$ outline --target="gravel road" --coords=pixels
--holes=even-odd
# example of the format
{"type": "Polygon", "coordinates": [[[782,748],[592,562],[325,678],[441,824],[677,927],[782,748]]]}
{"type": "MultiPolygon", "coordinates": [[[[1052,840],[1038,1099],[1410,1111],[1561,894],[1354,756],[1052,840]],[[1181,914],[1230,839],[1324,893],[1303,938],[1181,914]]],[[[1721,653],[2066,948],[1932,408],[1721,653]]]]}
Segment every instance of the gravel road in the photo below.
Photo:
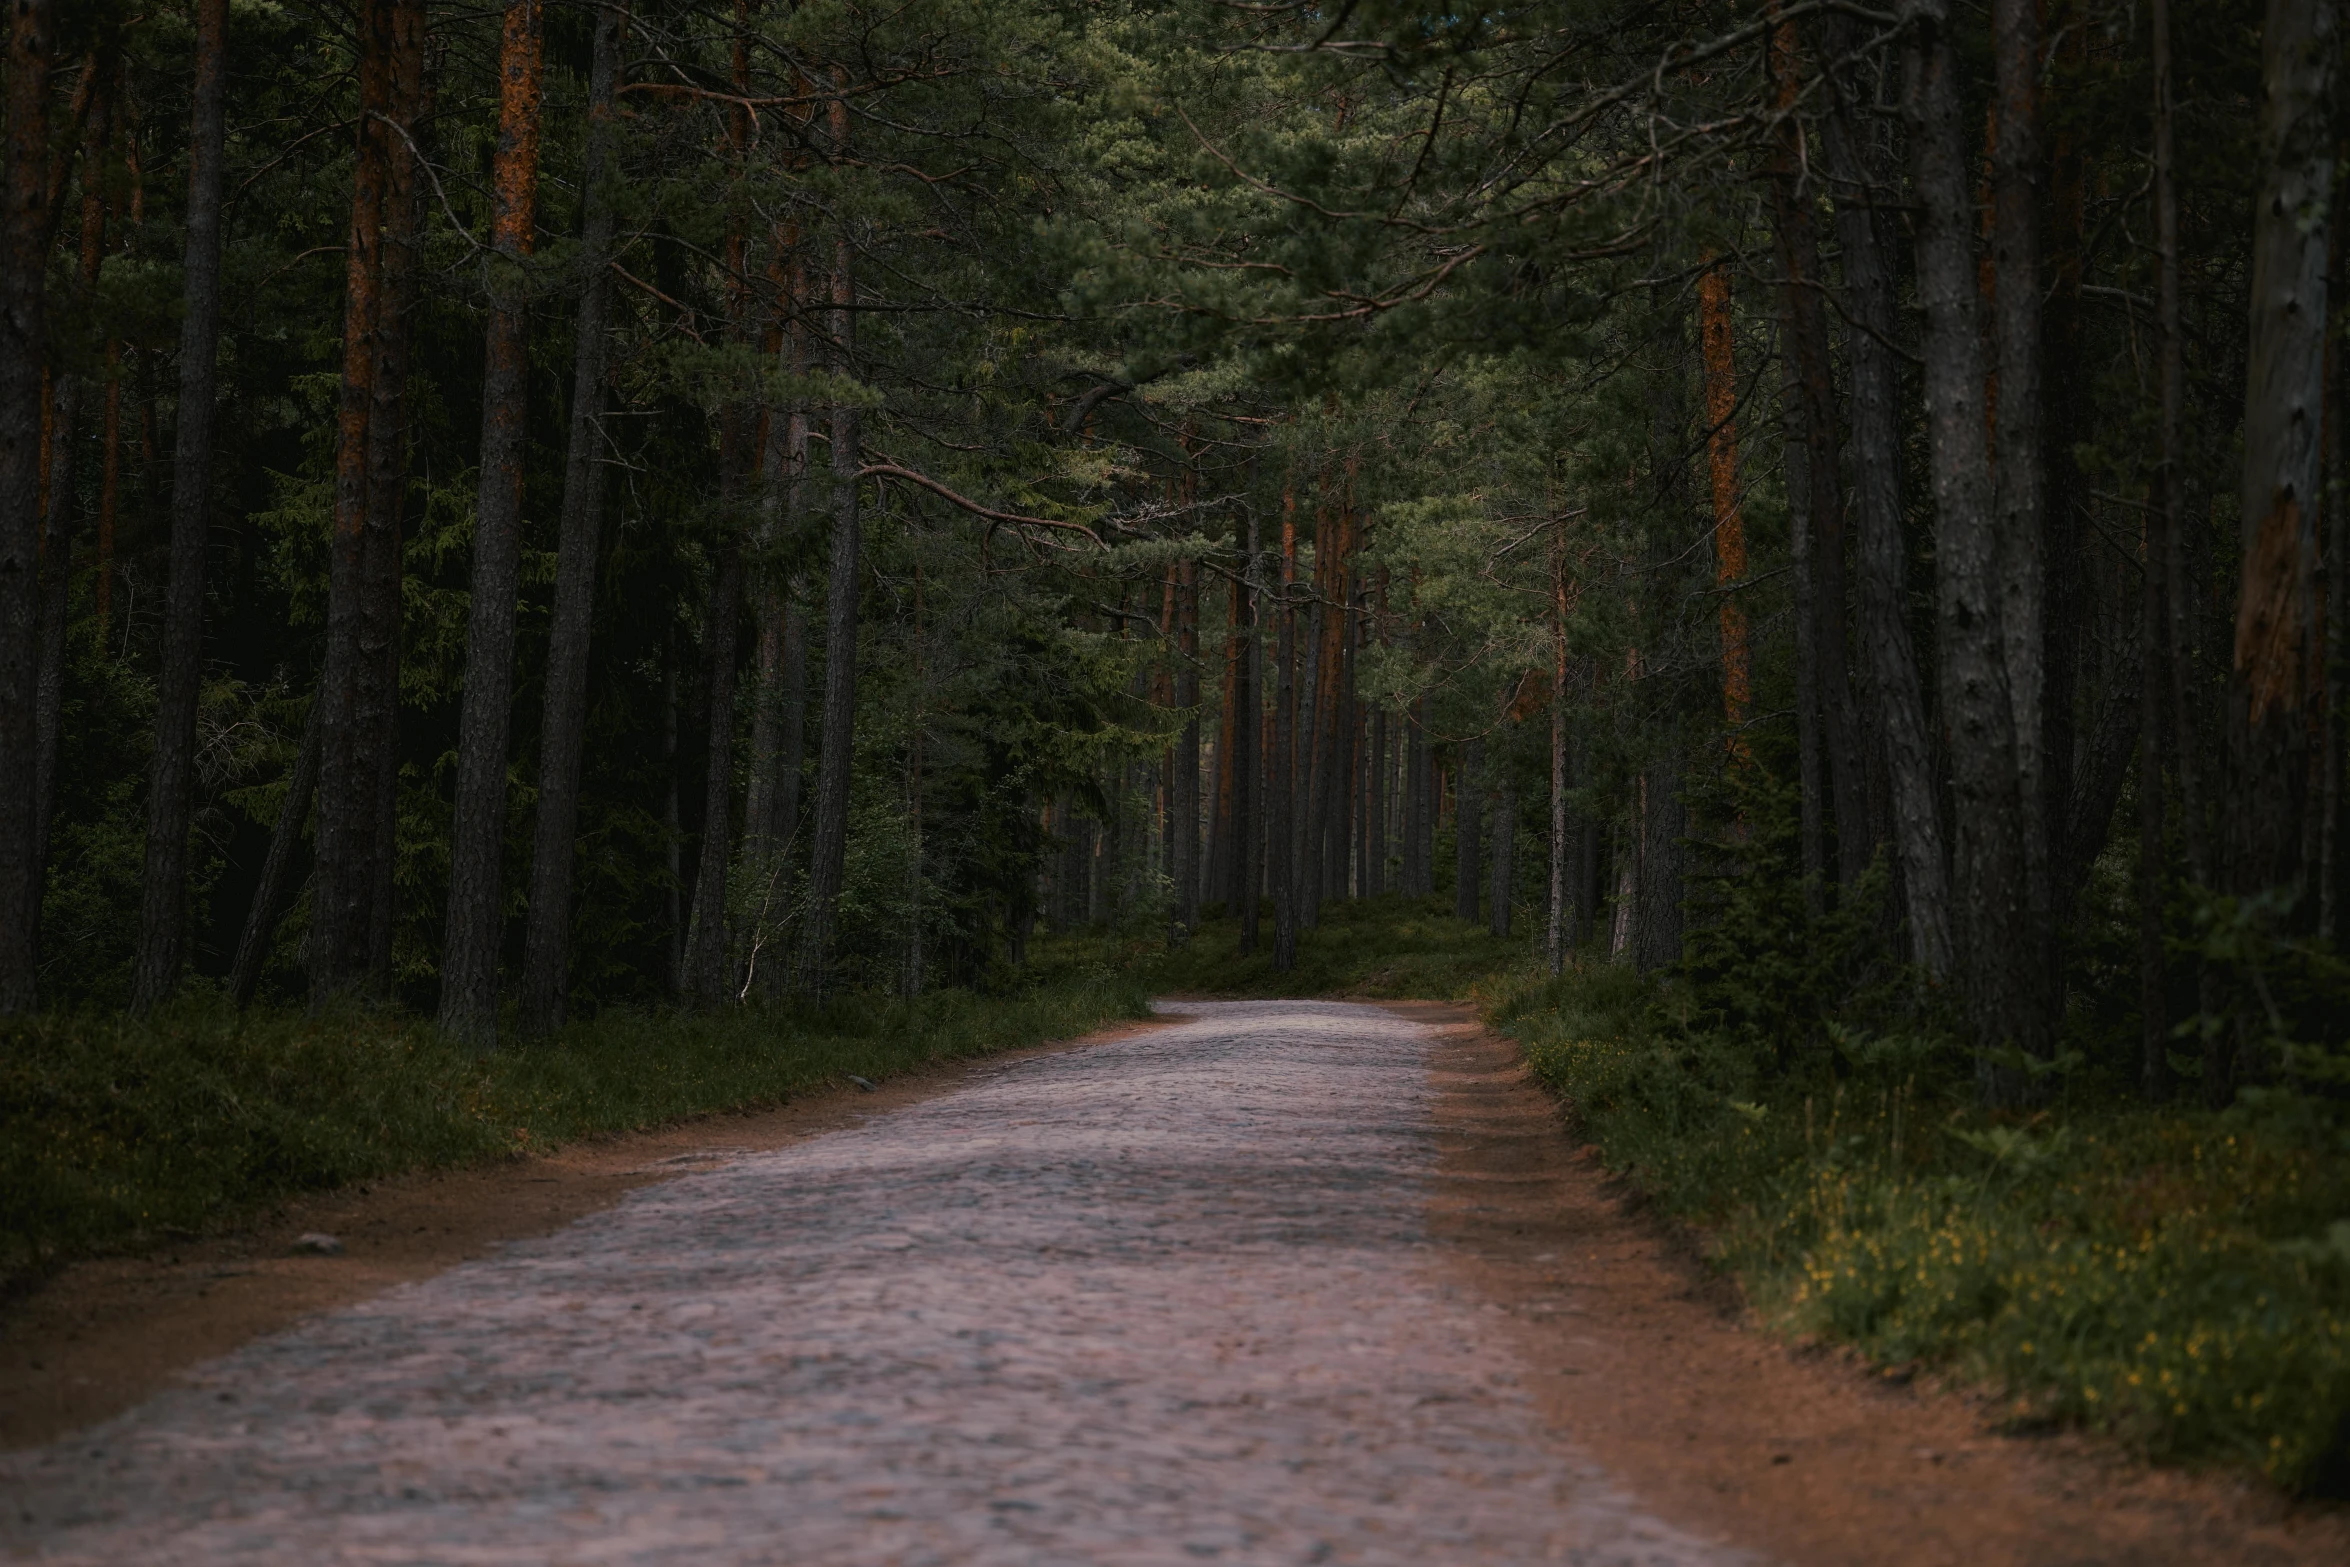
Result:
{"type": "Polygon", "coordinates": [[[0,1456],[0,1545],[13,1559],[101,1563],[991,1563],[1691,1564],[1746,1559],[1648,1515],[1534,1409],[1497,1315],[1449,1274],[1426,1220],[1436,1163],[1428,1027],[1366,1005],[1184,1002],[1188,1021],[1073,1052],[1024,1059],[957,1093],[634,1193],[613,1209],[207,1362],[141,1408],[46,1448],[0,1456]]]}

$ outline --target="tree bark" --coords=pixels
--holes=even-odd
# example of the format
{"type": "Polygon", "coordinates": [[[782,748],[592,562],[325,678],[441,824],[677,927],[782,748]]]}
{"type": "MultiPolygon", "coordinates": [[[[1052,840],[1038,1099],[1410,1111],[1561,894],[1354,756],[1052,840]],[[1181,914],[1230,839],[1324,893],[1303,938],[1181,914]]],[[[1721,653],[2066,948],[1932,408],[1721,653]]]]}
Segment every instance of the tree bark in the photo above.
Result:
{"type": "Polygon", "coordinates": [[[403,631],[403,528],[409,488],[409,387],[417,306],[424,186],[420,144],[431,123],[431,84],[424,72],[425,0],[400,0],[392,12],[391,117],[408,134],[390,133],[383,211],[382,265],[377,306],[377,344],[368,427],[367,481],[360,640],[363,652],[357,723],[373,783],[363,966],[364,984],[382,999],[392,995],[398,812],[401,636],[403,631]]]}
{"type": "Polygon", "coordinates": [[[170,576],[163,638],[139,942],[133,990],[133,1010],[146,1010],[175,991],[182,966],[187,842],[192,815],[196,711],[202,659],[205,548],[209,515],[220,283],[220,227],[225,128],[227,0],[199,0],[195,10],[195,50],[185,247],[178,434],[174,470],[170,576]]]}
{"type": "Polygon", "coordinates": [[[2052,1013],[2058,976],[2050,917],[2049,770],[2044,756],[2046,672],[2046,586],[2042,376],[2043,298],[2040,227],[2044,185],[2038,86],[2041,62],[2040,0],[1991,0],[1995,106],[1989,168],[1992,198],[1989,253],[1992,287],[1986,422],[1992,437],[1991,470],[1999,624],[2021,817],[2026,909],[2033,934],[2031,980],[2050,992],[2036,1007],[2052,1013]]]}
{"type": "Polygon", "coordinates": [[[528,405],[528,303],[523,266],[533,250],[543,54],[543,0],[510,0],[505,9],[500,57],[500,122],[492,173],[494,208],[489,281],[492,301],[485,352],[481,448],[440,1015],[442,1029],[480,1050],[496,1044],[499,960],[505,925],[502,880],[513,665],[528,405]]]}
{"type": "Polygon", "coordinates": [[[1271,801],[1267,843],[1275,918],[1272,968],[1286,973],[1295,967],[1298,936],[1296,831],[1298,697],[1295,586],[1296,544],[1294,480],[1285,488],[1277,624],[1277,692],[1275,705],[1273,754],[1266,772],[1271,801]]]}
{"type": "Polygon", "coordinates": [[[1735,421],[1737,401],[1729,279],[1725,265],[1717,260],[1706,267],[1699,280],[1700,320],[1710,491],[1714,523],[1724,712],[1733,758],[1749,755],[1743,732],[1753,697],[1745,610],[1733,590],[1746,576],[1747,562],[1735,421]]]}
{"type": "Polygon", "coordinates": [[[2332,139],[2329,119],[2336,38],[2333,0],[2270,0],[2263,32],[2262,142],[2267,164],[2255,213],[2241,501],[2241,571],[2228,699],[2232,797],[2229,806],[2230,890],[2245,896],[2278,890],[2296,903],[2307,890],[2306,867],[2301,863],[2308,749],[2323,672],[2317,592],[2320,467],[2332,139]]]}
{"type": "Polygon", "coordinates": [[[2010,598],[1986,429],[1985,383],[1958,54],[1945,0],[1915,6],[1906,110],[1911,124],[1918,204],[1918,287],[1926,318],[1925,399],[1936,511],[1937,644],[1943,722],[1948,726],[1962,1007],[1980,1048],[1982,1090],[1994,1102],[2015,1103],[2032,1093],[2029,1078],[1987,1053],[2009,1046],[2043,1058],[2053,1054],[2054,1038],[2046,985],[2045,898],[2034,895],[2030,840],[2040,801],[2023,774],[2003,612],[2010,598]]]}
{"type": "Polygon", "coordinates": [[[232,964],[230,990],[239,1011],[249,1007],[259,985],[277,923],[285,906],[293,863],[316,790],[320,766],[323,705],[314,697],[246,920],[232,964]]]}
{"type": "Polygon", "coordinates": [[[1175,746],[1170,847],[1175,866],[1175,895],[1177,919],[1185,936],[1198,927],[1200,917],[1199,792],[1200,767],[1199,682],[1199,576],[1196,562],[1183,562],[1179,567],[1174,705],[1186,715],[1175,746]]]}
{"type": "Polygon", "coordinates": [[[1686,811],[1679,798],[1680,773],[1676,760],[1668,757],[1643,778],[1644,804],[1634,955],[1638,967],[1645,972],[1667,967],[1679,961],[1682,947],[1686,811]]]}
{"type": "MultiPolygon", "coordinates": [[[[74,512],[78,497],[78,422],[85,379],[68,365],[55,374],[51,386],[46,499],[42,523],[35,762],[33,882],[45,886],[61,745],[68,616],[74,567],[74,512]]],[[[71,300],[77,313],[91,312],[105,250],[109,205],[105,165],[111,141],[120,32],[112,32],[85,69],[85,81],[95,81],[83,107],[80,247],[71,300]]],[[[111,373],[103,377],[107,398],[101,469],[101,532],[112,506],[119,442],[119,389],[111,373]]],[[[59,198],[72,160],[68,155],[55,172],[59,198]]],[[[32,911],[33,939],[38,943],[39,893],[32,911]]],[[[108,371],[116,366],[114,343],[107,342],[108,371]]],[[[51,211],[61,216],[63,208],[52,199],[51,211]]]]}
{"type": "MultiPolygon", "coordinates": [[[[1850,333],[1851,397],[1847,465],[1852,478],[1857,539],[1859,627],[1884,767],[1912,961],[1930,982],[1939,981],[1952,965],[1952,945],[1940,824],[1919,675],[1906,614],[1907,588],[1900,473],[1899,387],[1894,276],[1877,209],[1883,188],[1844,82],[1826,128],[1826,146],[1836,182],[1850,333]]],[[[1840,35],[1829,47],[1843,53],[1840,35]]]]}
{"type": "Polygon", "coordinates": [[[1478,921],[1482,856],[1480,812],[1482,780],[1482,745],[1474,736],[1463,743],[1458,753],[1455,795],[1456,857],[1455,918],[1472,924],[1478,921]]]}
{"type": "MultiPolygon", "coordinates": [[[[1836,835],[1838,881],[1849,887],[1865,872],[1874,853],[1875,833],[1869,809],[1860,717],[1851,687],[1846,615],[1846,519],[1838,450],[1838,420],[1816,227],[1804,183],[1803,127],[1797,118],[1799,55],[1794,23],[1781,19],[1774,28],[1771,56],[1781,120],[1774,142],[1772,187],[1774,226],[1785,290],[1788,371],[1793,390],[1789,436],[1791,477],[1800,468],[1802,483],[1790,482],[1790,506],[1798,511],[1802,549],[1797,565],[1799,666],[1809,642],[1812,698],[1806,707],[1799,689],[1799,719],[1808,716],[1820,733],[1810,755],[1824,756],[1836,835]]],[[[1807,821],[1806,865],[1814,863],[1808,836],[1825,832],[1807,821]]],[[[1814,800],[1810,817],[1826,817],[1814,800]]]]}
{"type": "Polygon", "coordinates": [[[582,248],[572,394],[541,732],[539,786],[521,992],[521,1024],[526,1035],[552,1032],[565,1022],[591,637],[606,480],[600,457],[612,287],[609,263],[615,228],[611,159],[615,95],[628,16],[625,0],[612,0],[597,11],[589,87],[588,125],[582,170],[582,248]]]}
{"type": "Polygon", "coordinates": [[[309,952],[314,1006],[366,982],[369,967],[380,776],[363,690],[372,677],[364,652],[371,413],[374,407],[383,261],[385,199],[392,137],[389,125],[397,0],[363,0],[359,13],[359,116],[346,287],[342,376],[339,396],[325,660],[318,699],[323,706],[312,925],[309,952]]]}
{"type": "Polygon", "coordinates": [[[1499,939],[1512,935],[1512,897],[1514,890],[1514,854],[1516,834],[1516,799],[1514,783],[1505,767],[1495,794],[1496,815],[1491,827],[1492,863],[1488,929],[1499,939]]]}
{"type": "Polygon", "coordinates": [[[36,845],[35,770],[39,600],[38,570],[42,452],[42,367],[45,354],[49,163],[47,93],[53,43],[53,0],[11,0],[5,108],[6,173],[0,191],[0,394],[0,1014],[28,1013],[36,1006],[37,925],[42,888],[36,845]]]}
{"type": "MultiPolygon", "coordinates": [[[[837,902],[843,882],[854,752],[861,533],[858,488],[860,438],[858,408],[842,402],[831,411],[831,460],[833,480],[833,523],[827,607],[826,676],[807,911],[800,963],[800,988],[818,994],[827,986],[837,902]]],[[[849,375],[853,362],[853,284],[846,238],[838,244],[833,277],[832,333],[838,374],[849,375]]],[[[836,99],[833,110],[837,136],[845,144],[846,106],[836,99]]]]}
{"type": "Polygon", "coordinates": [[[1553,523],[1550,547],[1551,642],[1549,867],[1547,953],[1549,972],[1555,977],[1563,974],[1565,955],[1570,942],[1568,890],[1570,875],[1567,795],[1568,783],[1567,652],[1566,632],[1569,607],[1564,518],[1553,523]]]}
{"type": "Polygon", "coordinates": [[[2163,906],[2165,885],[2164,809],[2161,767],[2164,615],[2161,589],[2159,511],[2147,514],[2141,580],[2140,725],[2138,755],[2140,996],[2141,1000],[2141,1089],[2150,1104],[2168,1096],[2169,1072],[2163,906]]]}
{"type": "MultiPolygon", "coordinates": [[[[1237,696],[1239,719],[1235,726],[1235,755],[1233,765],[1236,787],[1232,827],[1235,844],[1233,874],[1241,924],[1239,952],[1254,953],[1260,940],[1259,890],[1262,882],[1261,825],[1264,801],[1261,709],[1263,682],[1263,650],[1258,622],[1262,579],[1262,558],[1257,516],[1253,501],[1246,507],[1245,542],[1247,563],[1243,580],[1235,585],[1235,612],[1241,634],[1242,660],[1237,696]]],[[[1250,490],[1253,496],[1255,469],[1251,455],[1250,490]]]]}

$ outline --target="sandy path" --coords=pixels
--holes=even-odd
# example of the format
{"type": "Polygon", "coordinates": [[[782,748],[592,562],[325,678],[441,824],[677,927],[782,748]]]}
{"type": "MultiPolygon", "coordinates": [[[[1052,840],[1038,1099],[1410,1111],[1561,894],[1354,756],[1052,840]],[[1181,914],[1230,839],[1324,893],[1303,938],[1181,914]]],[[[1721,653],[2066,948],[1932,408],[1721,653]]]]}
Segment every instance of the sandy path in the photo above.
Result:
{"type": "Polygon", "coordinates": [[[1369,1006],[1185,1002],[1196,1020],[1085,1050],[1012,1064],[961,1092],[649,1190],[558,1232],[245,1346],[121,1417],[56,1444],[0,1458],[0,1544],[34,1560],[183,1562],[1402,1563],[1695,1563],[1745,1559],[1653,1518],[1549,1430],[1524,1381],[1519,1342],[1431,1238],[1429,1205],[1438,1169],[1432,1027],[1369,1006]]]}

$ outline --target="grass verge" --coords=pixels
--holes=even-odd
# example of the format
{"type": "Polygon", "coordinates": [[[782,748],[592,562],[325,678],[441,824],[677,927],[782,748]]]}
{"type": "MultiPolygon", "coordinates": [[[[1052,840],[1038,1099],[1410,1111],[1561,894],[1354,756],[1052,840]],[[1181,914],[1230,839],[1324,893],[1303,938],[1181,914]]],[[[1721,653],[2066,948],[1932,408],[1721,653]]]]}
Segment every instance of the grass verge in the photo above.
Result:
{"type": "Polygon", "coordinates": [[[1885,1368],[1933,1367],[1995,1391],[2012,1426],[2085,1425],[2157,1460],[2250,1464],[2292,1493],[2337,1496],[2350,1492],[2350,1222],[2350,1159],[2336,1137],[2277,1115],[2144,1106],[2086,1095],[2028,1116],[1993,1116],[1976,1107],[1960,1054],[1947,1041],[1831,1032],[1832,1049],[1773,1060],[1691,1028],[1675,1013],[1674,990],[1603,964],[1553,980],[1520,975],[1487,987],[1488,1018],[1518,1039],[1534,1072],[1575,1108],[1608,1165],[1707,1236],[1711,1257],[1738,1276],[1758,1314],[1784,1332],[1852,1345],[1885,1368]]]}
{"type": "Polygon", "coordinates": [[[2146,1107],[2112,1085],[2066,1084],[2043,1111],[1997,1117],[1978,1107],[1968,1057],[1948,1039],[1810,1026],[1807,1046],[1734,1038],[1698,1024],[1687,979],[1660,982],[1608,963],[1580,962],[1555,981],[1531,963],[1526,940],[1498,941],[1427,899],[1329,905],[1289,974],[1274,974],[1267,952],[1239,955],[1235,923],[1212,920],[1181,950],[1142,940],[1095,952],[1163,989],[1225,995],[1330,995],[1468,1000],[1519,1044],[1535,1075],[1572,1107],[1606,1164],[1703,1237],[1712,1263],[1736,1275],[1759,1316],[1784,1334],[1851,1346],[1892,1373],[1933,1370],[1994,1393],[2012,1429],[2086,1426],[2158,1461],[2249,1465],[2298,1495],[2350,1495],[2350,1145],[2330,1118],[2255,1106],[2216,1114],[2187,1106],[2146,1107]]]}
{"type": "Polygon", "coordinates": [[[52,1013],[0,1024],[0,1277],[26,1275],[62,1258],[210,1225],[283,1195],[387,1175],[545,1151],[572,1139],[781,1102],[852,1073],[876,1079],[923,1065],[1083,1034],[1109,1021],[1147,1015],[1146,983],[1099,968],[1057,968],[1024,994],[995,997],[941,990],[911,1003],[859,996],[812,1008],[738,1011],[710,1017],[611,1011],[549,1039],[476,1058],[421,1021],[354,1012],[318,1017],[289,1013],[236,1013],[215,1001],[193,1000],[146,1021],[52,1013]]]}

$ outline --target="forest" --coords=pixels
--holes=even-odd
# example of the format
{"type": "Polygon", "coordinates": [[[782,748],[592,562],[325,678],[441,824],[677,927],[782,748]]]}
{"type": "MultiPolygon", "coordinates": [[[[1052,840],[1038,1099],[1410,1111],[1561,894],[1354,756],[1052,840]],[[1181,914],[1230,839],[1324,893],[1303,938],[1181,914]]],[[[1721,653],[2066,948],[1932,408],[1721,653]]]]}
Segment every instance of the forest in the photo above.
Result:
{"type": "MultiPolygon", "coordinates": [[[[1893,1363],[1950,1363],[2012,1390],[2028,1416],[2107,1427],[2150,1451],[2251,1464],[2291,1490],[2350,1486],[2350,974],[2341,947],[2350,571],[2350,100],[2335,0],[1566,0],[1440,16],[1385,0],[501,0],[10,0],[0,264],[0,1072],[16,1245],[139,1228],[77,1173],[74,1136],[143,1160],[113,1093],[263,1035],[293,1052],[254,1080],[349,1084],[336,1037],[447,1053],[436,1084],[555,1070],[564,1048],[635,1059],[881,1007],[1010,1005],[1054,985],[1406,989],[1423,934],[1587,1121],[1789,1321],[1893,1363]],[[1946,1280],[1914,1252],[1963,1210],[1983,1249],[1946,1280]],[[2038,1266],[2087,1280],[2054,1366],[2038,1266]]],[[[282,1127],[218,1191],[350,1177],[282,1127]]]]}

